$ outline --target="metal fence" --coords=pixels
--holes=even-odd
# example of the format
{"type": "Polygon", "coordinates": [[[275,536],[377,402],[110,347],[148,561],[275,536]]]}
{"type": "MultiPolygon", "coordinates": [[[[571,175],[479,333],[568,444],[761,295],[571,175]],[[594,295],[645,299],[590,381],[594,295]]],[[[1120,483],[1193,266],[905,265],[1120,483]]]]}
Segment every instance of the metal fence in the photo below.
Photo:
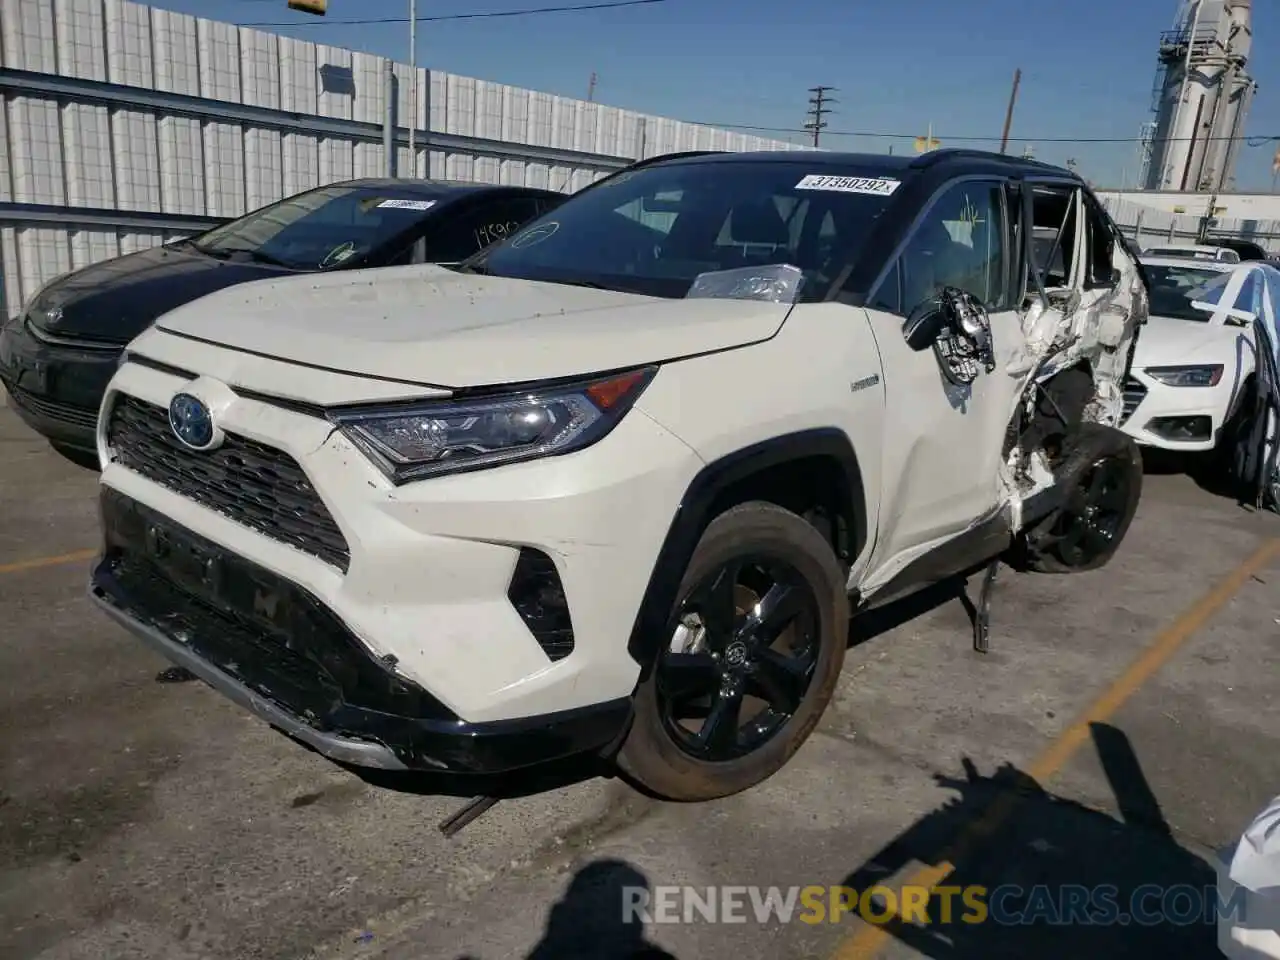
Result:
{"type": "MultiPolygon", "coordinates": [[[[1150,245],[1175,243],[1196,244],[1201,234],[1202,218],[1198,216],[1173,214],[1102,193],[1098,196],[1119,227],[1143,249],[1150,245]]],[[[1220,236],[1252,240],[1271,253],[1280,253],[1280,221],[1220,219],[1210,222],[1209,236],[1220,236]]]]}
{"type": "Polygon", "coordinates": [[[0,316],[13,315],[44,281],[73,268],[162,243],[326,182],[387,174],[521,184],[571,192],[636,159],[681,150],[806,149],[796,145],[420,68],[415,71],[385,58],[289,38],[120,0],[0,0],[0,316]],[[411,117],[411,82],[417,79],[418,116],[411,117]],[[410,157],[407,131],[412,120],[415,149],[410,157]]]}

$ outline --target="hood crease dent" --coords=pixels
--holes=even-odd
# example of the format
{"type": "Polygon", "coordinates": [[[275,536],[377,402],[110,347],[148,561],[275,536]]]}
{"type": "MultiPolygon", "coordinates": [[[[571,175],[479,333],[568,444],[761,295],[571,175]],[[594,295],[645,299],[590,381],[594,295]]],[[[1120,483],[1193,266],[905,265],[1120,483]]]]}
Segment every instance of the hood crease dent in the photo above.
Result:
{"type": "Polygon", "coordinates": [[[736,300],[660,298],[625,292],[461,273],[432,264],[255,281],[216,292],[162,315],[155,326],[161,331],[256,355],[352,375],[448,389],[557,379],[648,364],[763,342],[776,334],[792,307],[788,304],[736,300]]]}

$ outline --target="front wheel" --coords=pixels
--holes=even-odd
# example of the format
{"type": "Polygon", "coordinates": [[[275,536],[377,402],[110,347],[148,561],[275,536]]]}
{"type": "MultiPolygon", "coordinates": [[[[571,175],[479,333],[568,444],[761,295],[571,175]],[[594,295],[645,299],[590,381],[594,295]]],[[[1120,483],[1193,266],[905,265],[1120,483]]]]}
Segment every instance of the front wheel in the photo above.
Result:
{"type": "Polygon", "coordinates": [[[763,781],[781,769],[812,732],[832,696],[844,660],[850,609],[844,577],[831,545],[818,530],[797,515],[769,503],[755,502],[734,507],[715,519],[704,532],[685,573],[656,664],[636,693],[634,721],[617,757],[620,770],[648,792],[673,801],[707,800],[740,792],[763,781]]]}
{"type": "Polygon", "coordinates": [[[1097,569],[1108,563],[1119,548],[1135,516],[1143,485],[1143,463],[1137,442],[1119,429],[1087,422],[1072,429],[1064,440],[1063,455],[1053,474],[1065,497],[1062,507],[1024,535],[1022,567],[1042,573],[1074,573],[1097,569]]]}

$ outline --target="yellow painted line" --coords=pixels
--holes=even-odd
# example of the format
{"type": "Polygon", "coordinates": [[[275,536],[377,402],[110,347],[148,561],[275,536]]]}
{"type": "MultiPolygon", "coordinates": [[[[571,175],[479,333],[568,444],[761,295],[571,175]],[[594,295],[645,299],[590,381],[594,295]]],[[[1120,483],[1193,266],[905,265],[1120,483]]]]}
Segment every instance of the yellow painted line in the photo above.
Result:
{"type": "Polygon", "coordinates": [[[0,575],[15,573],[91,560],[96,554],[97,550],[82,550],[64,554],[4,564],[0,564],[0,575]]]}
{"type": "MultiPolygon", "coordinates": [[[[1024,772],[1041,784],[1059,772],[1091,735],[1090,725],[1108,720],[1148,680],[1256,574],[1280,553],[1280,539],[1274,538],[1263,543],[1252,555],[1162,631],[1125,672],[1040,754],[1024,772]]],[[[935,890],[955,869],[954,865],[1007,818],[1023,797],[1013,793],[1002,793],[980,817],[966,828],[939,864],[919,870],[904,882],[903,886],[935,890]]],[[[899,917],[875,924],[861,923],[853,935],[841,941],[830,960],[871,960],[891,936],[894,922],[902,923],[899,917]]]]}

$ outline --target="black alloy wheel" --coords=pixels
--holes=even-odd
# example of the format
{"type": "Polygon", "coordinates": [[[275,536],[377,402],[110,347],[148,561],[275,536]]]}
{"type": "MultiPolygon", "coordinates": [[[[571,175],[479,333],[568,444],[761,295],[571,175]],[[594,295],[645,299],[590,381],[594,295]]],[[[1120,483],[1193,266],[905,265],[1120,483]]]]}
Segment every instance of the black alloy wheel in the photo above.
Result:
{"type": "Polygon", "coordinates": [[[1115,540],[1125,521],[1125,512],[1130,496],[1130,474],[1123,462],[1113,456],[1097,460],[1079,476],[1078,484],[1069,493],[1066,505],[1049,531],[1049,537],[1056,541],[1061,560],[1073,566],[1083,566],[1111,551],[1115,540]]]}
{"type": "Polygon", "coordinates": [[[667,616],[668,629],[652,639],[653,658],[635,690],[633,720],[615,757],[620,771],[638,788],[669,801],[701,801],[727,796],[755,786],[780,771],[812,733],[834,694],[847,646],[850,609],[846,576],[828,536],[803,517],[772,503],[751,501],[727,509],[708,524],[685,568],[667,616]]]}
{"type": "Polygon", "coordinates": [[[1136,513],[1143,486],[1142,456],[1135,441],[1119,429],[1094,423],[1085,423],[1072,427],[1064,437],[1062,458],[1053,471],[1063,497],[1061,508],[1022,535],[1020,556],[1011,557],[1013,567],[1047,573],[1077,573],[1097,569],[1108,564],[1121,545],[1136,513]]]}
{"type": "Polygon", "coordinates": [[[776,557],[755,556],[731,559],[700,581],[679,608],[677,631],[671,645],[660,656],[657,671],[657,692],[664,728],[685,753],[702,761],[723,762],[746,756],[773,738],[797,712],[812,682],[820,648],[820,617],[814,592],[794,565],[776,557]]]}

